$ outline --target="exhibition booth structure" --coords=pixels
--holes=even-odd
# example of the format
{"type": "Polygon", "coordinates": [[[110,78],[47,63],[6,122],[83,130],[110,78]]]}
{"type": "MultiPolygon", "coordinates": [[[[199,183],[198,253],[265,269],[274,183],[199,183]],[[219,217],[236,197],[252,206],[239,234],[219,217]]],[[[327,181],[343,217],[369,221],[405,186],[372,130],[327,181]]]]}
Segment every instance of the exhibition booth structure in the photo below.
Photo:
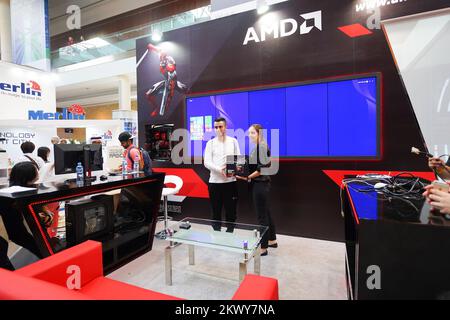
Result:
{"type": "MultiPolygon", "coordinates": [[[[265,15],[252,10],[165,33],[162,42],[156,43],[149,37],[137,40],[136,48],[139,139],[151,145],[155,139],[151,128],[171,124],[174,130],[187,129],[189,136],[172,135],[172,143],[179,146],[172,150],[172,158],[183,158],[176,165],[170,161],[155,162],[155,167],[167,171],[184,168],[184,178],[197,181],[198,188],[204,188],[210,174],[201,161],[207,141],[214,136],[214,118],[226,118],[229,135],[236,137],[242,153],[248,156],[252,147],[246,132],[251,124],[257,123],[267,130],[266,137],[278,170],[272,178],[271,209],[278,232],[289,235],[344,242],[345,236],[339,198],[342,179],[350,173],[405,172],[415,175],[430,172],[425,158],[410,153],[412,145],[437,155],[448,154],[448,142],[443,141],[448,134],[448,80],[448,58],[443,54],[447,36],[449,14],[447,1],[405,1],[376,6],[368,12],[364,1],[324,1],[300,0],[273,4],[265,15]],[[168,79],[160,68],[164,58],[174,62],[174,78],[168,79]],[[425,76],[429,86],[420,85],[425,76]]],[[[210,213],[208,198],[182,190],[184,201],[172,204],[179,218],[195,215],[206,219],[210,213]]],[[[257,220],[251,209],[251,199],[244,184],[239,184],[239,221],[253,223],[257,220]]]]}
{"type": "MultiPolygon", "coordinates": [[[[368,209],[346,208],[346,218],[355,217],[353,224],[343,219],[342,194],[344,179],[351,176],[383,178],[396,176],[415,193],[436,178],[428,167],[426,157],[411,153],[411,146],[447,160],[448,154],[449,93],[448,76],[450,68],[448,56],[450,13],[447,1],[392,1],[378,3],[366,1],[322,1],[303,0],[283,2],[270,7],[270,11],[263,15],[250,11],[165,33],[162,42],[154,42],[151,37],[138,39],[136,47],[139,127],[140,140],[151,144],[155,135],[150,128],[172,124],[174,131],[185,128],[189,135],[172,134],[172,159],[184,159],[176,164],[170,161],[156,162],[155,167],[161,171],[184,170],[183,179],[197,180],[196,186],[203,189],[209,178],[209,171],[202,162],[207,142],[214,134],[214,118],[226,118],[228,134],[237,138],[241,153],[248,156],[252,148],[246,132],[251,124],[260,124],[267,130],[265,137],[272,152],[272,164],[277,165],[276,174],[272,176],[270,199],[271,213],[279,234],[345,242],[348,246],[346,267],[350,298],[400,297],[404,284],[399,277],[406,270],[386,263],[384,270],[392,270],[381,291],[363,290],[367,268],[372,263],[376,265],[375,252],[362,247],[368,237],[385,237],[380,224],[389,220],[387,228],[398,228],[385,236],[399,235],[400,230],[409,229],[409,218],[417,222],[421,206],[414,205],[409,208],[414,217],[393,219],[382,219],[384,210],[374,200],[367,204],[373,214],[364,215],[368,209]],[[173,64],[172,70],[163,69],[165,60],[173,64]],[[420,179],[423,184],[408,184],[409,179],[420,179]]],[[[183,200],[172,204],[172,213],[180,219],[191,216],[206,218],[210,216],[209,198],[182,190],[183,200]]],[[[255,223],[256,219],[247,185],[239,183],[238,218],[240,222],[255,223]]],[[[409,297],[435,297],[450,286],[447,280],[442,286],[433,282],[428,289],[411,291],[409,297]]],[[[408,231],[432,246],[431,230],[424,222],[420,228],[408,231]]],[[[404,256],[408,259],[424,250],[423,246],[409,243],[411,251],[404,256]]],[[[395,259],[394,254],[386,253],[379,262],[395,259]]],[[[424,280],[429,275],[420,273],[424,280]]],[[[441,264],[448,266],[447,258],[441,264]]],[[[389,238],[396,243],[401,240],[389,238]]]]}

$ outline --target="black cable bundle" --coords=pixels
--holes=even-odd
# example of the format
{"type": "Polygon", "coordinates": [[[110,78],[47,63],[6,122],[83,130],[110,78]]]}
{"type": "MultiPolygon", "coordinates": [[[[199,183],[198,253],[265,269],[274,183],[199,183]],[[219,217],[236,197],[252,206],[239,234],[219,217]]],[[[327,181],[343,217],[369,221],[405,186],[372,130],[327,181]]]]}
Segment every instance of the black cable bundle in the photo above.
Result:
{"type": "Polygon", "coordinates": [[[402,197],[413,200],[420,200],[423,198],[422,194],[424,190],[425,184],[421,182],[419,177],[417,177],[410,173],[402,172],[392,177],[390,184],[387,184],[383,189],[379,190],[382,193],[387,196],[402,197]],[[406,177],[411,179],[404,178],[406,177]]]}

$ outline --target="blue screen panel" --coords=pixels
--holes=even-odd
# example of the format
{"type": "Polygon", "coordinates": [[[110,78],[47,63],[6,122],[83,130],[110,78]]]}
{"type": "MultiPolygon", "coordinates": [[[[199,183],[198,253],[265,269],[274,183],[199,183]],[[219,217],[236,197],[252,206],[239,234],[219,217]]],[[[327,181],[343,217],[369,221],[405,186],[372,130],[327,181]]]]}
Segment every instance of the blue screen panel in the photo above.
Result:
{"type": "Polygon", "coordinates": [[[361,79],[332,82],[328,84],[329,131],[329,156],[377,156],[377,114],[376,91],[376,77],[370,78],[361,78],[361,79]]]}
{"type": "Polygon", "coordinates": [[[305,156],[309,157],[324,156],[328,156],[328,123],[327,90],[327,84],[313,84],[301,86],[291,87],[286,89],[286,126],[287,148],[287,155],[294,156],[305,156]]]}
{"type": "Polygon", "coordinates": [[[213,97],[206,96],[204,97],[189,98],[186,100],[187,108],[187,128],[191,135],[191,142],[189,145],[190,149],[189,150],[191,156],[202,156],[203,154],[202,150],[206,147],[206,141],[202,141],[205,134],[214,134],[211,124],[215,117],[216,113],[213,101],[213,97]]]}
{"type": "Polygon", "coordinates": [[[262,125],[264,129],[267,129],[267,141],[272,152],[275,156],[278,150],[280,156],[286,156],[286,88],[281,88],[279,89],[271,89],[249,92],[249,125],[256,123],[262,125]],[[279,142],[272,141],[272,137],[270,129],[279,129],[279,142]]]}
{"type": "MultiPolygon", "coordinates": [[[[225,117],[229,129],[241,129],[244,133],[252,123],[260,123],[268,132],[267,138],[274,155],[293,157],[374,157],[378,156],[378,138],[379,130],[378,125],[377,80],[376,76],[351,80],[342,80],[312,84],[305,84],[285,88],[269,89],[191,98],[186,99],[187,109],[187,127],[191,132],[191,149],[195,142],[200,144],[200,150],[196,149],[195,156],[201,156],[207,141],[215,134],[211,122],[218,117],[225,117]],[[279,140],[278,147],[273,140],[269,129],[279,129],[279,140]],[[205,141],[199,141],[203,137],[205,141]]],[[[248,138],[245,138],[245,147],[241,144],[241,152],[248,154],[249,148],[248,138]]],[[[237,140],[242,143],[243,138],[237,140]]]]}
{"type": "Polygon", "coordinates": [[[240,129],[246,130],[248,123],[248,92],[243,92],[241,93],[235,93],[215,96],[215,102],[216,118],[222,117],[226,119],[228,129],[240,129]]]}
{"type": "Polygon", "coordinates": [[[248,128],[248,114],[249,110],[248,103],[248,92],[244,92],[240,93],[234,93],[215,96],[215,102],[216,118],[222,117],[226,119],[227,123],[228,135],[237,138],[240,145],[241,153],[244,153],[245,146],[249,144],[245,142],[245,133],[248,128]]]}

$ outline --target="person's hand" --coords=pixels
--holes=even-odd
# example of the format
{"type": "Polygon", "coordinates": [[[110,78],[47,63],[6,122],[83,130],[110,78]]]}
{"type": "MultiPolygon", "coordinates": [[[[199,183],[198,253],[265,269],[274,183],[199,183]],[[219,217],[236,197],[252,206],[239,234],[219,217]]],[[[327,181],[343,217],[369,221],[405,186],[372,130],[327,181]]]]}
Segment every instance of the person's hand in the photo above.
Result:
{"type": "Polygon", "coordinates": [[[439,210],[440,210],[441,213],[446,214],[450,214],[450,193],[448,192],[441,191],[434,188],[430,188],[427,202],[433,207],[439,210]]]}
{"type": "Polygon", "coordinates": [[[421,194],[428,199],[430,192],[430,191],[433,187],[433,185],[431,184],[426,186],[425,187],[424,189],[426,190],[421,194]]]}
{"type": "Polygon", "coordinates": [[[228,175],[227,177],[226,170],[226,166],[223,166],[221,171],[222,175],[226,178],[230,177],[228,175]]]}
{"type": "Polygon", "coordinates": [[[243,176],[236,175],[235,177],[240,180],[242,180],[247,181],[249,179],[247,177],[243,177],[243,176]]]}
{"type": "Polygon", "coordinates": [[[445,165],[444,161],[442,159],[435,157],[428,159],[428,164],[431,169],[434,170],[445,165]]]}

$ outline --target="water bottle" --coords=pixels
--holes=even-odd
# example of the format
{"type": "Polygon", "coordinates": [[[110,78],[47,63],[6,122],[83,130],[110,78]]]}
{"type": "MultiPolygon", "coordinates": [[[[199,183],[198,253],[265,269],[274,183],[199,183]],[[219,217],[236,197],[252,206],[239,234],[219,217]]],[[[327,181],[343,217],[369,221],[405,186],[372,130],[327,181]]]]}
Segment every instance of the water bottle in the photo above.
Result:
{"type": "Polygon", "coordinates": [[[127,158],[123,157],[122,164],[122,175],[126,175],[127,173],[127,168],[128,164],[126,159],[127,158]]]}
{"type": "Polygon", "coordinates": [[[84,170],[82,165],[81,162],[78,162],[76,169],[76,182],[78,183],[82,183],[84,180],[84,170]]]}
{"type": "Polygon", "coordinates": [[[140,160],[139,162],[140,159],[138,154],[136,154],[133,165],[133,169],[134,173],[138,173],[139,171],[139,166],[140,168],[139,164],[140,160]]]}

